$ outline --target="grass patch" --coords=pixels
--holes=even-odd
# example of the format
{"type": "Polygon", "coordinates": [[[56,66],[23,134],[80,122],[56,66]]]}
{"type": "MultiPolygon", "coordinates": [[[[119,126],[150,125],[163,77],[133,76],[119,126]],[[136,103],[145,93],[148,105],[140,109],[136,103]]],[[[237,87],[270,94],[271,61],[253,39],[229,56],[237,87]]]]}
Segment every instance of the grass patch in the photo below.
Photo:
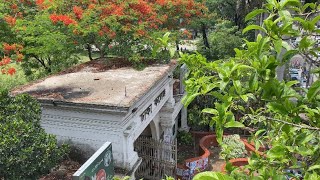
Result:
{"type": "Polygon", "coordinates": [[[15,74],[11,76],[12,75],[1,74],[0,72],[0,90],[5,89],[11,90],[11,89],[20,85],[27,83],[27,79],[20,65],[14,63],[10,65],[16,69],[16,73],[15,74]]]}

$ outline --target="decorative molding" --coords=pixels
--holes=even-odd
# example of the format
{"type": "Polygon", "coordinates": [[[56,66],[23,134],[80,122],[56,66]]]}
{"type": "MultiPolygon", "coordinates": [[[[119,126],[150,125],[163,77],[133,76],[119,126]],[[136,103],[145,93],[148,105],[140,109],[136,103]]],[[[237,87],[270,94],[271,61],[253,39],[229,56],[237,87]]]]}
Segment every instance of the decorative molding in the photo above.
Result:
{"type": "Polygon", "coordinates": [[[163,118],[160,122],[160,124],[164,131],[166,129],[171,129],[175,123],[175,120],[170,120],[164,121],[163,118]]]}
{"type": "Polygon", "coordinates": [[[150,104],[142,113],[140,116],[140,118],[142,122],[148,118],[146,117],[152,113],[152,104],[150,104]]]}
{"type": "MultiPolygon", "coordinates": [[[[133,107],[138,108],[136,112],[137,112],[138,115],[140,111],[144,105],[149,104],[151,101],[153,104],[154,98],[159,92],[160,92],[169,88],[169,78],[166,76],[165,76],[156,83],[155,82],[155,86],[152,87],[147,94],[146,94],[139,100],[130,107],[133,107]]],[[[135,116],[135,114],[127,114],[125,118],[122,122],[122,125],[125,126],[129,121],[132,117],[131,115],[135,116]]],[[[165,100],[168,97],[164,97],[165,100]]]]}
{"type": "Polygon", "coordinates": [[[155,106],[157,106],[165,96],[166,94],[166,89],[165,89],[155,98],[154,102],[155,106]]]}
{"type": "Polygon", "coordinates": [[[91,126],[81,126],[77,125],[73,126],[68,126],[65,124],[55,123],[49,123],[47,124],[41,124],[42,127],[49,131],[56,130],[63,130],[68,132],[76,130],[80,132],[77,133],[90,133],[96,135],[111,136],[122,137],[117,133],[121,132],[116,128],[110,129],[112,128],[106,129],[105,127],[91,126]],[[110,134],[110,132],[116,133],[114,134],[110,134]]]}
{"type": "MultiPolygon", "coordinates": [[[[101,139],[96,139],[84,138],[78,137],[68,136],[60,135],[56,135],[56,137],[62,141],[67,142],[69,141],[76,144],[83,145],[89,145],[90,147],[90,144],[82,143],[75,143],[78,142],[86,142],[84,141],[89,142],[87,141],[92,142],[98,142],[99,144],[94,144],[100,146],[100,143],[102,144],[106,142],[105,141],[101,139]]],[[[115,142],[111,142],[114,144],[118,144],[120,143],[115,142]]],[[[91,145],[93,144],[95,143],[91,143],[91,145]]]]}
{"type": "Polygon", "coordinates": [[[92,119],[77,117],[64,116],[58,115],[46,114],[42,114],[42,116],[41,121],[45,122],[52,121],[52,120],[55,122],[59,121],[69,123],[76,123],[89,124],[93,125],[96,124],[100,126],[100,125],[115,126],[121,126],[120,122],[107,120],[99,119],[92,119]]]}
{"type": "Polygon", "coordinates": [[[93,104],[79,103],[75,103],[71,102],[54,100],[38,99],[42,107],[51,108],[61,108],[76,111],[96,112],[99,113],[110,113],[123,114],[127,114],[129,109],[129,107],[124,107],[112,106],[105,104],[106,105],[98,104],[93,104]]]}
{"type": "Polygon", "coordinates": [[[136,124],[137,123],[133,122],[123,131],[125,132],[123,132],[126,137],[131,133],[134,131],[136,124]]]}

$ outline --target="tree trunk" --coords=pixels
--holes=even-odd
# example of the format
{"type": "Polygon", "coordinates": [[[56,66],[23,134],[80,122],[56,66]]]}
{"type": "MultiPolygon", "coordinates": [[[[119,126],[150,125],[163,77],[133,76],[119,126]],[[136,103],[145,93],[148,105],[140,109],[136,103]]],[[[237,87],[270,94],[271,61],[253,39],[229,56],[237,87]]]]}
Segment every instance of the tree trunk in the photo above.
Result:
{"type": "Polygon", "coordinates": [[[52,72],[51,67],[46,67],[47,72],[50,73],[52,72]]]}
{"type": "Polygon", "coordinates": [[[208,38],[206,32],[206,25],[204,23],[200,23],[202,24],[201,29],[203,35],[203,39],[204,45],[206,48],[210,49],[210,44],[209,46],[208,38]]]}
{"type": "Polygon", "coordinates": [[[104,58],[105,56],[105,46],[103,45],[101,45],[99,49],[100,51],[100,58],[104,58]]]}
{"type": "Polygon", "coordinates": [[[246,4],[246,0],[238,0],[237,2],[236,9],[236,13],[235,24],[237,25],[239,29],[243,29],[245,25],[244,18],[245,15],[247,11],[246,4]]]}
{"type": "Polygon", "coordinates": [[[179,41],[177,40],[175,41],[176,45],[176,50],[179,51],[180,50],[179,47],[179,41]]]}
{"type": "Polygon", "coordinates": [[[87,45],[88,55],[91,62],[93,60],[92,55],[92,51],[91,46],[89,43],[87,45]]]}

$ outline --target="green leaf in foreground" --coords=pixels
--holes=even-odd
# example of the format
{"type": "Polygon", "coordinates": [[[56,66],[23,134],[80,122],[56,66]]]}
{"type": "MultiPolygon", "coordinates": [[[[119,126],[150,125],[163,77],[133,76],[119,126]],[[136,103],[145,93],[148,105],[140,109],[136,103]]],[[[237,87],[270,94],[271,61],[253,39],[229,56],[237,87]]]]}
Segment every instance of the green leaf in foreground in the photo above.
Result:
{"type": "Polygon", "coordinates": [[[247,26],[245,29],[244,28],[242,32],[243,34],[251,30],[259,30],[265,32],[263,33],[267,33],[267,30],[264,28],[260,26],[256,25],[251,25],[247,26]]]}
{"type": "Polygon", "coordinates": [[[257,9],[253,11],[246,15],[245,20],[246,21],[247,21],[253,18],[259,14],[261,14],[267,12],[265,9],[257,9]]]}
{"type": "Polygon", "coordinates": [[[233,178],[228,175],[217,172],[213,172],[205,171],[207,172],[202,172],[196,175],[193,179],[194,180],[234,180],[234,178],[233,178]]]}
{"type": "Polygon", "coordinates": [[[315,81],[317,82],[313,83],[308,92],[307,96],[309,100],[313,99],[315,96],[316,98],[316,96],[320,90],[320,81],[315,81]]]}
{"type": "Polygon", "coordinates": [[[237,121],[229,121],[231,122],[227,122],[225,125],[226,128],[239,127],[243,127],[245,126],[241,123],[237,121]]]}

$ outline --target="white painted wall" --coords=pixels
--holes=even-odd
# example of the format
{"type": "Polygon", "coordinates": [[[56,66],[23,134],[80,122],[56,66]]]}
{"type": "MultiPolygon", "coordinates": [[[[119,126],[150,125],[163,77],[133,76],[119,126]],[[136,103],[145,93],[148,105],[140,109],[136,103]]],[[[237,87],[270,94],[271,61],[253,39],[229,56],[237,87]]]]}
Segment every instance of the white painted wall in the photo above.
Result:
{"type": "Polygon", "coordinates": [[[113,154],[115,161],[115,165],[121,166],[123,157],[123,152],[124,150],[121,142],[125,139],[123,135],[122,136],[123,128],[121,125],[122,117],[116,114],[102,113],[83,111],[79,110],[81,109],[75,110],[74,108],[70,109],[64,107],[54,106],[46,106],[43,108],[41,124],[46,131],[48,133],[56,135],[58,140],[63,142],[67,142],[75,145],[79,147],[86,152],[86,156],[90,156],[98,149],[107,141],[112,142],[113,154]]]}
{"type": "MultiPolygon", "coordinates": [[[[41,125],[46,131],[48,133],[56,135],[59,141],[71,143],[81,148],[86,152],[86,155],[90,156],[107,141],[112,142],[113,154],[115,162],[115,166],[124,168],[131,170],[138,161],[138,156],[134,149],[134,142],[151,122],[152,135],[159,139],[162,129],[160,126],[161,119],[159,113],[163,106],[171,100],[173,99],[172,88],[172,80],[171,76],[166,76],[155,85],[152,89],[133,105],[125,111],[118,111],[114,109],[101,109],[101,107],[88,106],[84,105],[83,106],[59,103],[42,102],[42,116],[41,125]],[[141,114],[150,106],[152,110],[143,121],[141,118],[141,114]],[[156,105],[155,100],[165,90],[165,94],[160,101],[156,105]]],[[[177,113],[177,109],[175,109],[175,113],[177,113]]]]}

